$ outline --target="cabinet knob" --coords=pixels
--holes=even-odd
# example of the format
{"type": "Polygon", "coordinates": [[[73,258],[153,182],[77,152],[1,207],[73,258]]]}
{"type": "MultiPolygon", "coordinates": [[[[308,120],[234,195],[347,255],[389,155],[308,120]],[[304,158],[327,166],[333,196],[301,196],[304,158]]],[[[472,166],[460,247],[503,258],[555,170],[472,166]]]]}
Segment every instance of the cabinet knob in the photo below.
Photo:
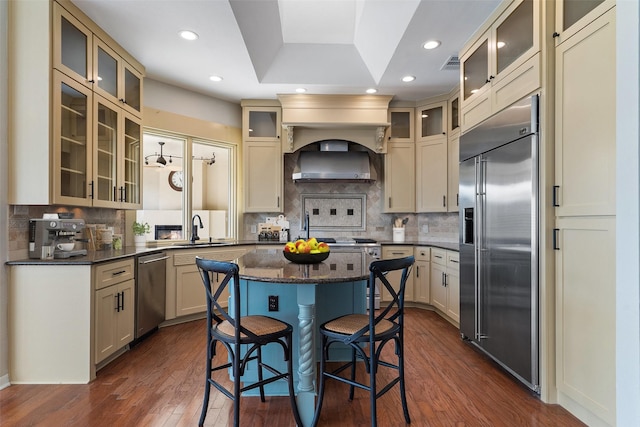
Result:
{"type": "Polygon", "coordinates": [[[126,100],[122,98],[118,100],[122,103],[125,104],[126,104],[126,100]]]}
{"type": "Polygon", "coordinates": [[[93,84],[94,82],[95,84],[95,80],[91,79],[92,80],[88,80],[88,82],[93,84]]]}
{"type": "Polygon", "coordinates": [[[561,35],[557,32],[554,32],[552,35],[553,38],[556,38],[560,36],[561,35]]]}

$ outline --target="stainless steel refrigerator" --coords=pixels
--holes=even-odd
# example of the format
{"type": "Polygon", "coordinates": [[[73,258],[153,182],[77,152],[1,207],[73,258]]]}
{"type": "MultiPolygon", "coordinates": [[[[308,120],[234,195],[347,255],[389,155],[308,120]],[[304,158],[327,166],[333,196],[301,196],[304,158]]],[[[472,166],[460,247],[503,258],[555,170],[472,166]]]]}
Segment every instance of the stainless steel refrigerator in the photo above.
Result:
{"type": "Polygon", "coordinates": [[[521,100],[461,136],[460,141],[460,181],[459,186],[460,208],[460,329],[462,336],[481,349],[532,390],[539,393],[538,256],[538,95],[521,100]]]}

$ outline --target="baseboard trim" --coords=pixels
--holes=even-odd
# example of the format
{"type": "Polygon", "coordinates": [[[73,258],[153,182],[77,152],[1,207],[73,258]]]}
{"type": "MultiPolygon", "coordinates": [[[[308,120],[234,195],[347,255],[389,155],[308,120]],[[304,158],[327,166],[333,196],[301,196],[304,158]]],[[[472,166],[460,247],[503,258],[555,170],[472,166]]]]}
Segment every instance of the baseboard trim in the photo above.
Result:
{"type": "Polygon", "coordinates": [[[8,374],[6,374],[1,377],[0,378],[0,390],[1,390],[10,386],[9,378],[8,374]]]}

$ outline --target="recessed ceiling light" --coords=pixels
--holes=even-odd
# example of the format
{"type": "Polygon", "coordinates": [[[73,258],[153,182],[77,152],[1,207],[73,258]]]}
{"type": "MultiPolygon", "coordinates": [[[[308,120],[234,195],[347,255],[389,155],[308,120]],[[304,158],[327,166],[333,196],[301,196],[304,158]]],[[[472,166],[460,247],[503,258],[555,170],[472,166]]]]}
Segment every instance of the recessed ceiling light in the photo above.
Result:
{"type": "Polygon", "coordinates": [[[440,41],[434,40],[430,40],[426,42],[425,42],[423,46],[423,48],[428,50],[437,48],[441,43],[440,41]]]}
{"type": "Polygon", "coordinates": [[[366,93],[371,94],[377,93],[377,89],[373,88],[370,88],[366,90],[366,93]]]}
{"type": "Polygon", "coordinates": [[[219,82],[223,80],[223,78],[219,76],[215,75],[213,75],[209,77],[210,80],[214,82],[219,82]]]}
{"type": "Polygon", "coordinates": [[[402,79],[403,82],[411,82],[415,80],[415,76],[413,76],[407,75],[409,76],[404,76],[402,79]]]}
{"type": "Polygon", "coordinates": [[[199,38],[198,34],[192,31],[188,30],[182,30],[178,32],[180,33],[179,34],[183,39],[190,40],[190,41],[195,40],[199,38]]]}
{"type": "Polygon", "coordinates": [[[304,88],[297,88],[295,91],[298,93],[305,93],[307,90],[304,88]]]}

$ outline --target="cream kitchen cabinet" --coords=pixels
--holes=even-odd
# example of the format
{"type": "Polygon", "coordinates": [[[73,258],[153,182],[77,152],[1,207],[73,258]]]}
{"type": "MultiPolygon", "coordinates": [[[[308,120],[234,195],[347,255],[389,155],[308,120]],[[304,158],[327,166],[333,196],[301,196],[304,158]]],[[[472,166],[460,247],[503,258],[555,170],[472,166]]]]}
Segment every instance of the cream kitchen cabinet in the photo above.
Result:
{"type": "MultiPolygon", "coordinates": [[[[243,113],[243,141],[267,141],[280,143],[281,135],[281,106],[268,104],[264,106],[256,105],[251,105],[250,101],[242,101],[243,113]]],[[[264,102],[259,103],[264,104],[264,102]]]]}
{"type": "Polygon", "coordinates": [[[459,208],[459,146],[460,134],[456,132],[454,135],[450,135],[447,142],[447,201],[447,212],[458,212],[459,208]]]}
{"type": "MultiPolygon", "coordinates": [[[[401,258],[414,255],[413,246],[396,245],[382,246],[382,259],[388,259],[401,258]]],[[[414,301],[414,285],[413,272],[408,276],[405,288],[405,301],[410,302],[414,301]]],[[[395,271],[388,274],[389,280],[396,292],[399,290],[398,286],[400,282],[401,272],[399,271],[395,271]]],[[[382,303],[391,301],[391,296],[383,285],[380,285],[380,295],[382,303]]]]}
{"type": "Polygon", "coordinates": [[[421,213],[428,212],[445,212],[447,208],[447,134],[446,130],[448,126],[447,113],[447,100],[442,101],[416,108],[416,114],[417,118],[416,125],[417,141],[415,151],[416,189],[415,212],[421,213]]]}
{"type": "Polygon", "coordinates": [[[52,197],[53,203],[86,206],[121,208],[135,208],[141,206],[141,125],[139,119],[91,91],[76,81],[55,70],[53,79],[56,90],[53,97],[53,149],[54,165],[52,181],[53,192],[52,197]]]}
{"type": "Polygon", "coordinates": [[[616,82],[615,51],[616,29],[614,8],[556,47],[555,148],[556,161],[554,197],[556,216],[615,215],[616,135],[616,82]]]}
{"type": "Polygon", "coordinates": [[[120,95],[126,103],[114,98],[102,98],[103,93],[98,85],[96,58],[94,40],[100,40],[105,51],[108,47],[129,63],[141,82],[144,71],[143,67],[69,1],[18,2],[11,8],[12,36],[9,51],[20,52],[10,63],[22,72],[11,73],[10,96],[14,101],[9,122],[11,154],[9,176],[9,201],[13,204],[38,205],[106,206],[118,208],[139,208],[141,200],[140,138],[141,130],[141,83],[122,86],[129,95],[120,95]],[[120,151],[116,153],[99,151],[98,139],[104,141],[108,136],[120,151]],[[106,110],[99,108],[99,104],[116,112],[117,120],[101,116],[106,110]],[[33,102],[34,98],[51,102],[33,102]]]}
{"type": "Polygon", "coordinates": [[[415,128],[414,123],[414,108],[403,108],[396,107],[388,109],[388,114],[390,126],[388,132],[388,142],[415,142],[414,131],[415,128]]]}
{"type": "Polygon", "coordinates": [[[113,102],[140,118],[142,114],[142,67],[131,65],[133,62],[129,55],[111,42],[105,42],[101,38],[106,39],[99,29],[85,18],[77,19],[81,15],[76,11],[72,14],[74,7],[67,2],[53,2],[53,68],[58,70],[113,102]]]}
{"type": "Polygon", "coordinates": [[[555,2],[556,6],[556,28],[554,36],[557,45],[561,44],[578,32],[587,25],[616,5],[616,0],[595,0],[585,1],[559,0],[555,2]]]}
{"type": "Polygon", "coordinates": [[[446,135],[446,131],[448,123],[447,118],[447,100],[444,101],[422,106],[416,107],[416,133],[418,142],[426,142],[435,140],[439,140],[442,136],[446,135]]]}
{"type": "Polygon", "coordinates": [[[414,290],[414,302],[426,304],[430,304],[430,267],[431,247],[415,247],[414,252],[415,262],[413,270],[414,290]]]}
{"type": "Polygon", "coordinates": [[[127,260],[101,264],[94,267],[95,305],[94,317],[95,321],[95,363],[98,364],[126,346],[134,339],[135,325],[135,307],[134,303],[135,293],[134,260],[132,258],[127,260]]]}
{"type": "MultiPolygon", "coordinates": [[[[616,425],[616,336],[611,334],[616,322],[616,231],[616,83],[616,7],[606,10],[613,3],[605,0],[591,10],[582,9],[582,19],[578,13],[567,19],[568,30],[556,36],[555,141],[555,184],[553,198],[556,219],[553,240],[555,255],[556,356],[555,381],[558,392],[558,403],[568,408],[588,425],[616,425]]],[[[592,7],[596,2],[583,2],[581,6],[592,7]]],[[[557,6],[574,6],[565,1],[557,6]]]]}
{"type": "MultiPolygon", "coordinates": [[[[169,320],[189,315],[206,313],[206,297],[202,280],[195,262],[195,256],[222,261],[231,261],[246,253],[248,247],[235,247],[231,250],[222,248],[216,249],[205,248],[197,249],[183,249],[170,254],[173,261],[167,263],[166,319],[169,320]]],[[[217,277],[213,281],[217,283],[217,277]]]]}
{"type": "Polygon", "coordinates": [[[457,252],[444,250],[439,248],[432,248],[431,253],[431,303],[444,317],[457,326],[459,323],[459,255],[457,252]]]}
{"type": "Polygon", "coordinates": [[[412,142],[395,142],[387,144],[387,153],[384,160],[384,213],[400,213],[415,212],[415,184],[416,180],[415,171],[416,164],[415,155],[415,144],[412,142]]]}
{"type": "Polygon", "coordinates": [[[243,113],[243,160],[244,192],[244,212],[284,212],[283,189],[283,155],[280,137],[281,133],[281,109],[279,105],[269,105],[269,102],[257,101],[242,101],[243,113]]]}
{"type": "Polygon", "coordinates": [[[448,147],[446,135],[440,135],[438,138],[416,143],[416,212],[420,213],[427,212],[447,212],[447,171],[448,167],[447,162],[447,155],[448,147]]]}
{"type": "Polygon", "coordinates": [[[562,406],[569,407],[588,425],[616,425],[616,336],[612,333],[616,326],[616,221],[614,216],[602,217],[583,217],[559,217],[555,236],[556,296],[556,383],[558,390],[558,401],[562,406]]]}
{"type": "Polygon", "coordinates": [[[243,148],[243,156],[245,204],[244,212],[284,212],[283,195],[283,157],[280,144],[266,141],[262,142],[245,141],[243,148]]]}
{"type": "Polygon", "coordinates": [[[515,0],[504,4],[504,9],[484,32],[473,39],[471,43],[463,49],[460,56],[461,70],[460,78],[461,92],[461,128],[466,130],[540,87],[541,81],[540,32],[541,2],[530,0],[515,0]]]}
{"type": "Polygon", "coordinates": [[[448,102],[448,123],[447,146],[447,212],[457,212],[459,204],[459,143],[460,133],[459,110],[459,103],[460,91],[457,87],[450,95],[448,102]]]}

